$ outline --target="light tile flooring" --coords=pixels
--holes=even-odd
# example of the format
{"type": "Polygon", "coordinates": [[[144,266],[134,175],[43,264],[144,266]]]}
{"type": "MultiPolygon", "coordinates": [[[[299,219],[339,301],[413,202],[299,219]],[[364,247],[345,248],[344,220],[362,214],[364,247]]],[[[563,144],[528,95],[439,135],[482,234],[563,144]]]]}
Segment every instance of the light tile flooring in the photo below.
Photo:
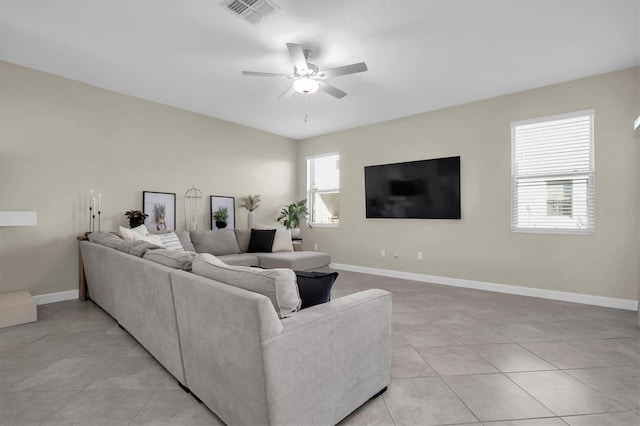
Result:
{"type": "MultiPolygon", "coordinates": [[[[340,271],[340,276],[334,287],[334,298],[368,288],[383,288],[393,292],[393,360],[391,385],[384,395],[367,403],[343,421],[343,425],[565,425],[640,425],[639,334],[635,312],[435,285],[340,271]]],[[[122,425],[221,425],[217,417],[178,387],[177,382],[133,339],[106,314],[91,302],[70,301],[38,307],[38,322],[0,330],[0,425],[78,425],[99,424],[122,425]]]]}

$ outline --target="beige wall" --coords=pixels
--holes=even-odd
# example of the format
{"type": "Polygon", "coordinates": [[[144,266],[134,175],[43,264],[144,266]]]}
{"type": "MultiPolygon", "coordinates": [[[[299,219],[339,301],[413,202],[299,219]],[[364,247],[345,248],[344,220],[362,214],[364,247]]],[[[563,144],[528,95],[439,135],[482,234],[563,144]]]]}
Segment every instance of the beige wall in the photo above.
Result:
{"type": "Polygon", "coordinates": [[[306,185],[306,156],[337,151],[341,153],[341,222],[339,228],[317,228],[302,231],[306,249],[317,243],[319,249],[331,253],[333,262],[345,264],[512,285],[629,299],[638,298],[638,136],[633,130],[633,121],[638,115],[639,69],[635,68],[389,121],[306,140],[300,144],[298,186],[302,192],[306,185]],[[511,232],[511,157],[510,122],[529,118],[595,108],[595,193],[596,201],[595,234],[591,236],[518,234],[511,232]],[[365,219],[364,184],[363,166],[461,155],[462,220],[417,220],[365,219]],[[609,210],[630,211],[622,216],[607,215],[609,210]],[[417,251],[424,251],[424,261],[417,260],[417,251]],[[380,257],[381,248],[386,250],[387,257],[380,257]]]}
{"type": "MultiPolygon", "coordinates": [[[[305,156],[336,151],[341,153],[341,228],[304,229],[305,247],[331,252],[334,262],[433,275],[631,299],[637,299],[638,265],[638,215],[607,215],[607,210],[638,213],[638,134],[631,125],[640,112],[637,95],[640,90],[638,68],[608,74],[349,130],[296,143],[286,138],[93,87],[0,61],[0,210],[37,210],[38,227],[0,228],[0,290],[29,289],[34,295],[77,289],[77,235],[87,229],[86,198],[90,187],[104,195],[103,230],[127,224],[123,211],[141,208],[143,190],[177,193],[178,229],[183,229],[183,194],[193,183],[207,195],[230,195],[239,198],[250,193],[260,193],[265,201],[256,212],[258,222],[273,223],[280,206],[304,195],[306,173],[305,156]],[[510,121],[590,108],[596,109],[596,230],[593,236],[513,234],[510,229],[510,121]],[[453,155],[462,156],[462,220],[365,220],[363,166],[453,155]],[[423,261],[416,260],[417,250],[425,252],[423,261]],[[380,258],[380,249],[386,249],[388,257],[380,258]]],[[[246,210],[236,208],[237,225],[246,226],[246,210]]],[[[208,199],[203,203],[208,217],[208,199]]]]}
{"type": "MultiPolygon", "coordinates": [[[[142,208],[142,190],[177,193],[177,229],[184,229],[184,192],[195,184],[204,193],[205,226],[208,226],[209,195],[242,196],[259,193],[264,201],[256,213],[258,222],[273,223],[280,207],[294,199],[296,194],[296,142],[283,137],[93,87],[88,85],[0,61],[0,210],[37,210],[38,227],[0,228],[0,289],[5,291],[26,289],[38,294],[77,289],[77,235],[87,230],[88,223],[87,200],[90,187],[104,196],[102,229],[111,230],[128,223],[123,214],[126,210],[142,208]]],[[[236,220],[239,227],[246,227],[246,210],[236,208],[236,220]]],[[[224,102],[212,95],[212,102],[224,102]]]]}

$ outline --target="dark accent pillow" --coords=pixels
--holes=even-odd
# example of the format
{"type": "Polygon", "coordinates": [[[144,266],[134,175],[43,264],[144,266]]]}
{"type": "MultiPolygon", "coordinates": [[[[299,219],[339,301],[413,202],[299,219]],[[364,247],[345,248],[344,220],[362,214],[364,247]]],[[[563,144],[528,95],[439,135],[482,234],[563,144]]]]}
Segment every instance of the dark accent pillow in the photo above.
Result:
{"type": "Polygon", "coordinates": [[[338,275],[337,271],[329,273],[325,272],[317,272],[295,271],[297,278],[299,292],[302,302],[301,309],[330,301],[331,297],[331,289],[338,275]]]}
{"type": "Polygon", "coordinates": [[[274,241],[276,230],[265,230],[251,229],[251,235],[247,252],[252,253],[261,252],[268,253],[272,252],[273,241],[274,241]]]}

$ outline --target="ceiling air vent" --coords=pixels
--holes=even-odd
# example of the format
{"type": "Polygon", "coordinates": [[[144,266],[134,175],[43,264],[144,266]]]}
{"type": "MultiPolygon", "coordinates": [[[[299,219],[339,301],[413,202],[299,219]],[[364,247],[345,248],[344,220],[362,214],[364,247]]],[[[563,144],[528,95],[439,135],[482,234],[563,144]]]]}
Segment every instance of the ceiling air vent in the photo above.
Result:
{"type": "Polygon", "coordinates": [[[224,0],[221,5],[237,15],[250,22],[255,24],[260,22],[264,17],[278,11],[280,8],[272,2],[268,0],[224,0]]]}

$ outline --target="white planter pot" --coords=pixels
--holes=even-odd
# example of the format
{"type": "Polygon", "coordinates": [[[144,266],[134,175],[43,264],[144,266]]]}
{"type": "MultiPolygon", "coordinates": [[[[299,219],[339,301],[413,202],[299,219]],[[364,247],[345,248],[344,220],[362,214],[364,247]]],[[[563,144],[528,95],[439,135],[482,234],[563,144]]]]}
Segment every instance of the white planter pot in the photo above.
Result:
{"type": "Polygon", "coordinates": [[[291,228],[290,230],[292,239],[301,238],[301,235],[300,228],[291,228]]]}

